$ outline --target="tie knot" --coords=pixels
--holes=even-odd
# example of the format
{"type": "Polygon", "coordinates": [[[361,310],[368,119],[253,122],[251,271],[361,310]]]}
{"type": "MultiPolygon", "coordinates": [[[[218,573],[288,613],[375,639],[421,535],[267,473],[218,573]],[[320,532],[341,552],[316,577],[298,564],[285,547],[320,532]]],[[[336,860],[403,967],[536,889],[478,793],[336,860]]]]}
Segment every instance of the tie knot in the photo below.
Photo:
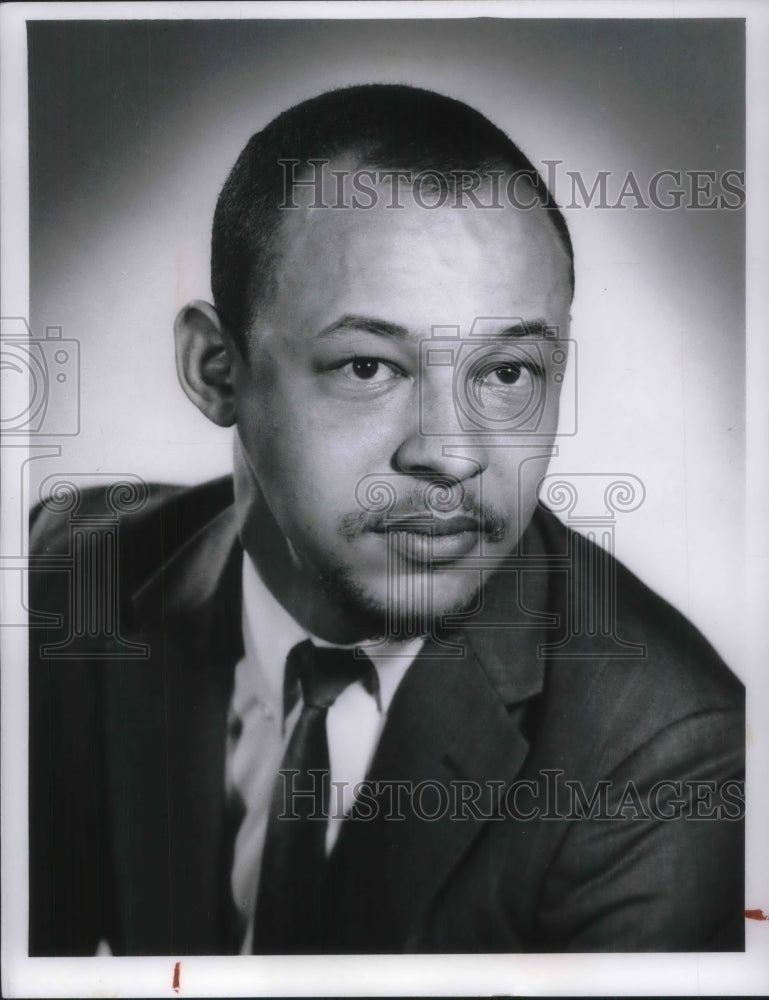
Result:
{"type": "Polygon", "coordinates": [[[336,647],[317,647],[308,639],[290,650],[286,667],[286,692],[295,691],[298,680],[305,705],[328,709],[347,686],[359,680],[366,680],[369,692],[375,695],[377,688],[376,673],[372,663],[365,655],[356,654],[356,650],[336,647]]]}

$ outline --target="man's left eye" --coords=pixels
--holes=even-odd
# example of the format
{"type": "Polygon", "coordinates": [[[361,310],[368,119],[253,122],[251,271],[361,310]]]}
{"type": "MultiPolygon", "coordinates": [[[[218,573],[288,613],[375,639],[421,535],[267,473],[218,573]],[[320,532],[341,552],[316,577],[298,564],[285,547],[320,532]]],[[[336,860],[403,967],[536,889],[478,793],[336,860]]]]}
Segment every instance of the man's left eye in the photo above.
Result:
{"type": "Polygon", "coordinates": [[[496,390],[500,392],[513,389],[527,391],[531,388],[532,380],[535,374],[527,363],[511,360],[491,365],[477,372],[475,377],[478,385],[491,390],[496,390]]]}
{"type": "Polygon", "coordinates": [[[522,364],[518,363],[507,363],[509,364],[500,365],[492,369],[483,376],[490,382],[505,385],[513,385],[520,381],[524,373],[524,368],[522,364]]]}

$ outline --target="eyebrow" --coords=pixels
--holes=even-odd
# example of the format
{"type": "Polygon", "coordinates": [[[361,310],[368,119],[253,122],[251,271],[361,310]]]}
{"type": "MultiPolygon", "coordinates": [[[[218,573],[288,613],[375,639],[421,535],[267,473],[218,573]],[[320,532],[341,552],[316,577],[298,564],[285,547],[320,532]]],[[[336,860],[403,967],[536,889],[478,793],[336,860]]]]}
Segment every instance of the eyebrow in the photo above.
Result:
{"type": "MultiPolygon", "coordinates": [[[[320,331],[312,338],[316,340],[346,331],[360,331],[384,337],[402,340],[409,338],[410,334],[407,328],[381,319],[354,314],[346,314],[320,331]]],[[[522,320],[492,334],[485,339],[534,337],[539,338],[545,337],[553,328],[545,319],[537,318],[528,321],[522,320]]]]}
{"type": "Polygon", "coordinates": [[[530,320],[518,322],[492,335],[497,338],[516,338],[531,337],[542,338],[549,335],[549,332],[555,329],[552,324],[548,324],[546,320],[539,318],[530,320]]]}
{"type": "Polygon", "coordinates": [[[321,330],[313,339],[324,338],[345,330],[354,331],[362,331],[380,336],[401,339],[407,339],[410,333],[405,327],[380,319],[353,314],[346,314],[321,330]]]}

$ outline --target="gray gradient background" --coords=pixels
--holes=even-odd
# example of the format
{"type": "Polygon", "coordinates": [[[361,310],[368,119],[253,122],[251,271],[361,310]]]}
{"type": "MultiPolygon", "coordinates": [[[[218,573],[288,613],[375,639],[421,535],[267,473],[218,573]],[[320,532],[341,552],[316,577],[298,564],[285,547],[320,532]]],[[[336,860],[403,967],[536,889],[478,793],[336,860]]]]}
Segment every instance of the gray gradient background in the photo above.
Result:
{"type": "MultiPolygon", "coordinates": [[[[192,483],[229,470],[231,434],[205,422],[177,388],[171,328],[176,311],[190,297],[209,297],[208,246],[214,199],[246,138],[286,106],[333,86],[372,81],[409,82],[454,95],[479,108],[511,135],[537,164],[556,158],[591,181],[599,169],[612,171],[611,192],[631,169],[643,183],[658,169],[727,171],[744,167],[744,37],[742,21],[567,21],[478,19],[446,21],[39,22],[29,25],[31,324],[38,336],[51,324],[81,342],[81,433],[63,441],[62,458],[32,462],[33,490],[50,473],[138,473],[149,479],[192,483]]],[[[632,473],[644,481],[647,499],[639,510],[618,519],[616,550],[621,559],[695,621],[743,678],[744,564],[744,212],[581,208],[565,212],[575,242],[577,287],[572,334],[578,341],[578,436],[561,438],[552,472],[632,473]]],[[[49,404],[64,411],[72,402],[57,391],[49,404]]]]}

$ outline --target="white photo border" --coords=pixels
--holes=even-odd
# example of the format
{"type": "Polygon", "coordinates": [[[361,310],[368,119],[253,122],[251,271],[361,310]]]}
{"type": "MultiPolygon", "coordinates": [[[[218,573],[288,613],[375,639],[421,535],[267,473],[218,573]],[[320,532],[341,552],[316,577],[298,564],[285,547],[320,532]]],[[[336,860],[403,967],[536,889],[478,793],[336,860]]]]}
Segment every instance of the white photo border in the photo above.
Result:
{"type": "MultiPolygon", "coordinates": [[[[26,760],[27,653],[25,629],[4,628],[0,630],[2,649],[2,993],[8,997],[132,996],[391,995],[760,995],[769,992],[769,921],[747,919],[745,954],[402,956],[246,957],[242,958],[194,957],[55,959],[26,956],[27,842],[26,760]],[[181,960],[178,992],[174,990],[174,967],[181,960]]],[[[769,519],[765,516],[769,494],[769,415],[766,376],[769,371],[769,194],[765,180],[769,141],[769,10],[759,2],[676,2],[549,0],[502,3],[71,3],[9,4],[0,9],[2,157],[2,316],[29,316],[29,274],[26,36],[26,20],[190,19],[415,18],[745,18],[747,35],[747,440],[746,551],[747,663],[769,665],[769,636],[764,625],[769,593],[769,519]]],[[[769,816],[769,730],[769,683],[753,683],[747,701],[748,736],[746,909],[769,911],[769,863],[765,851],[769,816]]],[[[2,552],[7,554],[25,513],[9,475],[2,505],[2,552]]],[[[2,448],[3,472],[15,465],[17,454],[2,448]]],[[[17,438],[12,448],[25,448],[30,442],[17,438]]]]}

